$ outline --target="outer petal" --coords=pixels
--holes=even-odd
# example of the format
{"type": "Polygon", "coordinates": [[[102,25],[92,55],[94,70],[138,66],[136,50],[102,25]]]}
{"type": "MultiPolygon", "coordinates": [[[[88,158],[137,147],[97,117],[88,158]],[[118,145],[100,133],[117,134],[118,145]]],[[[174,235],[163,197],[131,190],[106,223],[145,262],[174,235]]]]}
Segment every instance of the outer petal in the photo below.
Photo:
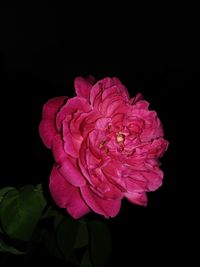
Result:
{"type": "Polygon", "coordinates": [[[130,103],[133,104],[134,104],[143,99],[143,97],[141,93],[138,93],[136,96],[136,97],[130,99],[130,103]]]}
{"type": "Polygon", "coordinates": [[[90,95],[90,101],[92,106],[98,106],[98,104],[102,101],[101,96],[104,90],[111,87],[115,84],[113,80],[109,77],[105,78],[101,80],[94,84],[94,85],[91,90],[90,95]],[[99,96],[101,97],[98,97],[99,96]]]}
{"type": "Polygon", "coordinates": [[[137,102],[136,101],[135,106],[139,109],[148,109],[149,105],[149,102],[148,102],[144,100],[141,100],[137,102]]]}
{"type": "Polygon", "coordinates": [[[146,162],[145,165],[148,169],[146,172],[143,172],[143,176],[148,180],[148,191],[154,191],[159,188],[162,184],[163,180],[163,176],[164,176],[162,171],[159,167],[155,165],[154,167],[150,164],[146,162]]]}
{"type": "Polygon", "coordinates": [[[149,154],[148,156],[152,158],[155,158],[162,157],[165,151],[167,150],[169,143],[168,141],[162,138],[158,138],[160,139],[155,139],[151,144],[150,148],[148,152],[149,154]]]}
{"type": "Polygon", "coordinates": [[[63,123],[63,132],[64,148],[65,152],[73,157],[78,157],[78,153],[81,145],[82,137],[80,136],[79,140],[75,138],[73,134],[71,134],[68,124],[68,122],[64,122],[66,123],[63,123]]]}
{"type": "Polygon", "coordinates": [[[100,111],[106,116],[110,116],[116,113],[125,113],[127,109],[127,107],[124,100],[121,95],[117,94],[113,94],[111,98],[107,97],[102,103],[101,108],[100,106],[100,111]]]}
{"type": "Polygon", "coordinates": [[[129,93],[127,89],[117,77],[113,77],[113,80],[116,86],[118,87],[121,94],[128,99],[129,99],[129,93]]]}
{"type": "Polygon", "coordinates": [[[49,100],[43,107],[42,120],[40,123],[39,128],[39,133],[41,138],[46,146],[49,148],[51,147],[51,144],[54,137],[57,133],[57,131],[55,123],[55,117],[56,113],[63,104],[67,97],[63,96],[59,97],[57,97],[49,100]]]}
{"type": "Polygon", "coordinates": [[[82,196],[85,201],[90,208],[96,213],[104,215],[106,218],[111,217],[115,217],[118,213],[120,209],[121,205],[121,199],[109,200],[104,199],[100,198],[94,193],[90,190],[88,186],[85,186],[80,188],[82,196]]]}
{"type": "Polygon", "coordinates": [[[89,102],[90,91],[94,82],[94,77],[92,76],[87,77],[89,78],[84,79],[83,77],[79,77],[75,78],[74,82],[74,86],[76,91],[77,96],[83,97],[87,99],[89,102]]]}
{"type": "Polygon", "coordinates": [[[74,112],[78,110],[85,112],[89,112],[91,109],[91,107],[86,99],[82,97],[77,97],[70,98],[62,108],[61,108],[56,117],[56,126],[58,130],[60,130],[62,125],[63,120],[65,120],[67,115],[71,115],[74,112]]]}
{"type": "Polygon", "coordinates": [[[63,146],[63,143],[59,135],[57,135],[54,139],[52,143],[52,150],[55,160],[58,164],[60,166],[59,171],[64,177],[68,182],[75,186],[81,186],[85,185],[86,182],[80,171],[76,165],[75,163],[75,159],[74,159],[65,153],[63,146]]]}
{"type": "Polygon", "coordinates": [[[91,104],[94,108],[98,109],[99,107],[106,98],[110,101],[112,102],[113,98],[113,95],[119,95],[125,101],[130,101],[128,92],[125,86],[121,83],[119,79],[115,77],[113,78],[108,77],[106,78],[101,80],[96,83],[91,89],[90,96],[90,100],[91,104]]]}
{"type": "Polygon", "coordinates": [[[77,219],[88,213],[90,210],[88,206],[86,205],[81,196],[78,188],[73,186],[67,182],[64,178],[59,172],[55,164],[51,173],[50,178],[50,191],[54,200],[58,206],[62,208],[66,208],[69,214],[75,219],[77,219]]]}
{"type": "Polygon", "coordinates": [[[140,205],[145,206],[147,205],[147,197],[145,192],[141,192],[143,193],[125,193],[125,196],[131,203],[140,205]]]}

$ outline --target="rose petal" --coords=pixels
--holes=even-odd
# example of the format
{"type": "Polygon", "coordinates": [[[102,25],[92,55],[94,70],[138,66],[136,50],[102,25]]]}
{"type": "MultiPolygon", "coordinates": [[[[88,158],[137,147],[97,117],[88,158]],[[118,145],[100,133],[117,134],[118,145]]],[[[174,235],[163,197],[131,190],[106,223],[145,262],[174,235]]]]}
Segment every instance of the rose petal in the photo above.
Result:
{"type": "Polygon", "coordinates": [[[64,123],[63,124],[63,132],[64,148],[65,152],[73,157],[77,158],[81,143],[82,139],[81,135],[79,139],[73,137],[75,136],[70,132],[69,127],[67,122],[66,122],[64,123]]]}
{"type": "Polygon", "coordinates": [[[122,97],[122,96],[118,94],[114,94],[112,97],[108,97],[103,101],[101,105],[100,110],[105,116],[112,116],[110,115],[115,114],[115,110],[118,112],[116,113],[121,113],[125,111],[124,110],[124,108],[126,108],[125,101],[122,97]],[[122,112],[121,112],[120,108],[121,109],[123,110],[122,112]]]}
{"type": "Polygon", "coordinates": [[[116,160],[112,160],[110,159],[102,168],[102,170],[105,175],[110,182],[116,186],[123,192],[127,191],[126,190],[126,185],[124,177],[123,179],[122,171],[123,165],[120,161],[116,160]]]}
{"type": "Polygon", "coordinates": [[[114,84],[113,80],[111,78],[107,77],[108,78],[105,78],[101,80],[94,84],[91,90],[90,95],[90,102],[92,106],[97,107],[98,105],[101,101],[101,99],[102,99],[100,94],[102,94],[105,89],[108,88],[112,87],[114,84]],[[98,102],[97,100],[98,98],[98,102]],[[101,97],[98,97],[99,96],[101,97]]]}
{"type": "Polygon", "coordinates": [[[130,104],[134,105],[134,104],[143,99],[143,97],[141,93],[138,93],[136,96],[136,97],[130,99],[130,104]]]}
{"type": "Polygon", "coordinates": [[[95,128],[95,129],[102,130],[100,131],[105,130],[106,130],[108,126],[111,121],[111,120],[112,119],[108,118],[102,117],[104,118],[100,118],[96,121],[95,128]]]}
{"type": "Polygon", "coordinates": [[[54,137],[57,133],[57,131],[55,123],[55,119],[56,113],[59,109],[64,103],[67,98],[68,97],[63,96],[62,97],[58,97],[51,99],[45,104],[43,108],[42,119],[39,126],[39,133],[41,138],[46,146],[49,148],[51,147],[51,144],[54,137]]]}
{"type": "Polygon", "coordinates": [[[75,186],[81,186],[85,185],[86,182],[84,178],[81,174],[81,173],[76,164],[76,160],[71,157],[65,153],[63,146],[63,143],[59,135],[57,135],[54,139],[52,143],[52,152],[54,156],[56,163],[60,166],[59,171],[64,177],[68,182],[75,186]]]}
{"type": "Polygon", "coordinates": [[[131,193],[127,192],[126,194],[125,192],[125,196],[131,203],[140,205],[145,206],[147,205],[147,197],[145,192],[141,193],[131,193]]]}
{"type": "Polygon", "coordinates": [[[91,212],[89,208],[85,203],[82,198],[78,188],[73,186],[64,179],[64,178],[59,172],[55,164],[54,166],[50,176],[50,191],[54,200],[58,206],[62,208],[66,208],[69,214],[75,219],[77,219],[83,216],[89,212],[91,212]]]}
{"type": "MultiPolygon", "coordinates": [[[[142,180],[139,180],[140,177],[138,172],[133,179],[133,177],[126,178],[126,184],[127,192],[132,193],[140,192],[147,191],[147,181],[145,180],[146,181],[142,180]]],[[[141,173],[140,175],[142,176],[141,173]]]]}
{"type": "Polygon", "coordinates": [[[113,77],[112,79],[114,83],[118,88],[118,92],[124,96],[122,97],[125,97],[128,101],[129,97],[129,93],[127,89],[117,77],[113,77]]]}
{"type": "Polygon", "coordinates": [[[112,98],[113,93],[116,93],[126,100],[130,101],[129,100],[129,95],[127,90],[125,86],[120,82],[118,78],[115,77],[113,78],[108,77],[99,81],[92,87],[90,95],[90,99],[91,105],[98,109],[98,107],[104,99],[108,97],[109,99],[113,99],[112,98]]]}
{"type": "Polygon", "coordinates": [[[90,208],[97,213],[105,216],[106,218],[111,217],[115,217],[118,213],[120,209],[121,205],[121,199],[110,200],[104,199],[99,198],[96,194],[91,191],[88,186],[85,186],[80,188],[82,196],[85,201],[90,208]]]}
{"type": "Polygon", "coordinates": [[[97,83],[91,88],[90,97],[90,101],[91,105],[97,109],[98,109],[98,107],[102,100],[102,90],[101,83],[99,83],[101,84],[97,83]]]}
{"type": "Polygon", "coordinates": [[[88,115],[81,124],[80,126],[80,130],[81,134],[83,137],[84,138],[86,138],[89,132],[95,128],[96,121],[100,118],[102,117],[100,113],[94,110],[88,114],[88,115]]]}
{"type": "Polygon", "coordinates": [[[141,100],[139,101],[135,104],[138,109],[148,109],[149,105],[149,102],[148,102],[144,100],[141,100]]]}
{"type": "Polygon", "coordinates": [[[94,78],[93,76],[89,76],[88,78],[84,79],[83,77],[79,77],[75,78],[74,82],[74,86],[76,91],[77,96],[83,97],[87,99],[89,102],[90,91],[92,87],[92,83],[93,84],[95,79],[94,78]]]}
{"type": "Polygon", "coordinates": [[[162,138],[161,138],[154,140],[150,146],[148,153],[149,154],[148,156],[152,158],[157,158],[162,157],[165,151],[167,150],[169,143],[168,141],[162,138]]]}
{"type": "Polygon", "coordinates": [[[157,165],[152,166],[150,163],[149,165],[146,161],[145,165],[147,169],[147,170],[142,172],[143,176],[147,179],[147,183],[148,191],[154,191],[159,188],[162,184],[163,180],[163,173],[158,166],[159,162],[157,160],[157,165]]]}
{"type": "Polygon", "coordinates": [[[102,101],[103,101],[107,98],[112,98],[113,94],[116,94],[118,91],[118,89],[116,85],[113,86],[107,89],[102,92],[102,101]]]}
{"type": "Polygon", "coordinates": [[[61,130],[63,120],[65,120],[67,115],[69,115],[73,113],[78,110],[88,113],[91,109],[91,107],[86,99],[82,97],[77,97],[79,96],[71,98],[70,98],[62,108],[61,108],[56,117],[56,126],[58,130],[61,130]]]}

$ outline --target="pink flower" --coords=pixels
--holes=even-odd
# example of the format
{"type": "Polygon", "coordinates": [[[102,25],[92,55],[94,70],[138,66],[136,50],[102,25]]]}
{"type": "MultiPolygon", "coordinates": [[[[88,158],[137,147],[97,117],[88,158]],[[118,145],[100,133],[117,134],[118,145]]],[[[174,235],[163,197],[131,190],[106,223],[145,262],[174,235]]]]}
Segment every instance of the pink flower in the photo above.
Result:
{"type": "Polygon", "coordinates": [[[130,98],[128,92],[124,85],[116,78],[106,78],[94,83],[94,78],[90,76],[86,79],[79,77],[75,79],[75,88],[77,96],[69,99],[66,97],[60,97],[49,100],[44,106],[42,120],[39,127],[40,135],[45,145],[52,150],[55,162],[50,178],[50,190],[53,197],[58,206],[62,208],[66,208],[69,214],[75,218],[79,218],[91,211],[103,215],[107,218],[116,216],[120,209],[121,201],[124,197],[133,203],[145,206],[147,205],[147,199],[146,192],[155,190],[161,186],[163,178],[163,173],[159,168],[159,159],[167,149],[168,143],[163,137],[163,129],[160,121],[155,111],[148,110],[149,103],[143,99],[139,93],[135,98],[130,98]]]}

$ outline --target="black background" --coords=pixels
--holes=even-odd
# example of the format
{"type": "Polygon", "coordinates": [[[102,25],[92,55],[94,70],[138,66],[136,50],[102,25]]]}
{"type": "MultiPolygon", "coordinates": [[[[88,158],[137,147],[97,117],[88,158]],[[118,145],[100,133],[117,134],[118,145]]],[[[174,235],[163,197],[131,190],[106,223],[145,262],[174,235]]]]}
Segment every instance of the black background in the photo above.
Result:
{"type": "MultiPolygon", "coordinates": [[[[188,256],[188,227],[185,221],[192,214],[188,199],[190,188],[198,182],[190,176],[186,176],[186,166],[191,160],[189,150],[194,140],[188,141],[193,123],[189,114],[195,106],[195,96],[199,88],[199,61],[197,21],[197,17],[189,7],[154,7],[150,5],[145,7],[121,7],[95,6],[92,11],[80,8],[61,8],[57,10],[53,8],[33,9],[17,9],[5,8],[0,10],[1,28],[1,129],[3,136],[1,142],[3,159],[2,167],[1,186],[29,184],[42,182],[48,186],[48,178],[53,162],[51,154],[43,145],[38,134],[38,125],[41,118],[41,110],[43,105],[49,98],[62,95],[66,95],[70,97],[74,96],[73,81],[76,76],[83,75],[92,75],[99,79],[109,76],[117,76],[127,87],[132,98],[139,91],[151,104],[150,108],[156,110],[164,126],[166,139],[170,142],[169,149],[161,160],[161,167],[165,174],[163,186],[155,192],[148,194],[149,203],[147,208],[132,205],[124,200],[120,214],[116,218],[106,221],[111,230],[113,238],[113,252],[108,266],[113,266],[120,262],[124,265],[134,266],[136,261],[141,262],[156,263],[171,262],[175,259],[184,261],[188,256]],[[188,183],[188,179],[192,179],[192,185],[188,183]]],[[[33,264],[41,261],[62,264],[42,250],[33,260],[33,264]]],[[[7,264],[14,260],[23,263],[18,259],[10,257],[7,264]]],[[[92,218],[101,219],[98,215],[88,215],[92,218]]]]}

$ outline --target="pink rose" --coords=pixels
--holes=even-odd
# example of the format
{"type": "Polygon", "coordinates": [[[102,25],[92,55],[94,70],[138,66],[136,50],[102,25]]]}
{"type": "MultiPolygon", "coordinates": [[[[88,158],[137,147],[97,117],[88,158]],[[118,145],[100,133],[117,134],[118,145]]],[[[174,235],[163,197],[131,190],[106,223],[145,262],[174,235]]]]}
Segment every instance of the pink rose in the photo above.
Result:
{"type": "Polygon", "coordinates": [[[163,178],[163,173],[159,167],[159,159],[166,150],[168,145],[167,141],[163,139],[163,129],[160,121],[155,111],[148,110],[149,103],[143,99],[139,93],[135,98],[130,98],[128,92],[124,85],[116,78],[106,78],[94,83],[94,78],[90,76],[86,79],[79,77],[75,79],[75,88],[77,96],[69,99],[66,97],[59,97],[49,100],[44,106],[42,120],[39,127],[40,135],[45,145],[52,150],[55,162],[50,178],[50,190],[53,197],[58,206],[62,208],[66,208],[69,214],[75,218],[79,218],[91,211],[104,215],[106,218],[116,216],[120,210],[121,200],[125,197],[132,203],[147,206],[147,197],[146,192],[155,190],[161,186],[163,178]]]}

